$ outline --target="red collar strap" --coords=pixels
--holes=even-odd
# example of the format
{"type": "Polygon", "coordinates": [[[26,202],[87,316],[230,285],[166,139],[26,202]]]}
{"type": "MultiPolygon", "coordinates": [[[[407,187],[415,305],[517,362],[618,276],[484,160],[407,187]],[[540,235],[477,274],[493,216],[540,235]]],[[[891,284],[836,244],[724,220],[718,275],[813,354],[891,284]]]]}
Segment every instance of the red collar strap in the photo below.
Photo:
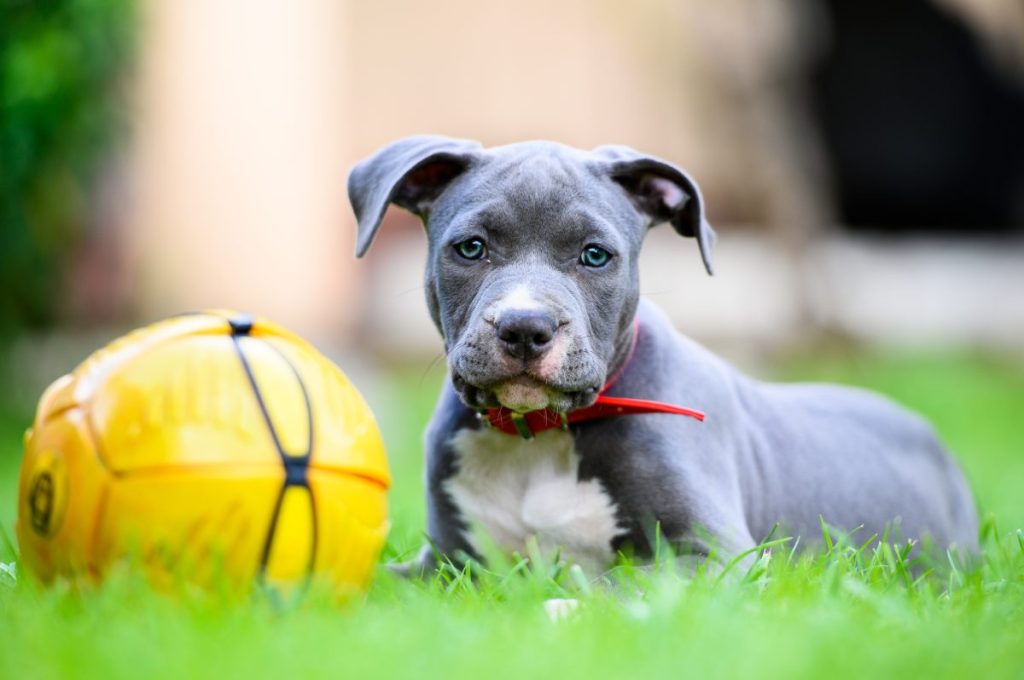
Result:
{"type": "Polygon", "coordinates": [[[504,407],[489,409],[482,416],[482,420],[505,434],[522,436],[526,440],[543,431],[556,428],[567,429],[570,424],[622,415],[663,413],[687,416],[703,422],[705,415],[702,411],[651,400],[607,396],[606,392],[614,385],[632,359],[636,348],[640,325],[636,322],[630,352],[622,366],[602,388],[594,404],[568,413],[545,409],[520,414],[504,407]]]}

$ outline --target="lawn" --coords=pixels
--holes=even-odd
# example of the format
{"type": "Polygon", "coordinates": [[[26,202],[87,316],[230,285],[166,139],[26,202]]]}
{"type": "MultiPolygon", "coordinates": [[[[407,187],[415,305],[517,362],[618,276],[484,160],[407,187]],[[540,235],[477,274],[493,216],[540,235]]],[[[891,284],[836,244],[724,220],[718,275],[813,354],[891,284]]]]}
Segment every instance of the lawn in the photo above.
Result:
{"type": "MultiPolygon", "coordinates": [[[[259,597],[240,602],[205,593],[156,594],[132,574],[121,574],[99,589],[78,593],[63,587],[44,589],[0,572],[0,678],[67,677],[370,677],[793,677],[1024,677],[1024,492],[1024,362],[959,352],[897,353],[817,352],[785,364],[777,375],[798,379],[824,379],[873,387],[927,414],[959,457],[977,493],[986,522],[984,563],[971,572],[946,568],[922,575],[907,569],[898,547],[871,552],[837,543],[828,555],[793,557],[785,544],[774,546],[748,574],[679,573],[671,562],[640,571],[625,563],[600,583],[542,560],[508,562],[473,574],[443,573],[422,583],[402,581],[381,570],[365,600],[342,605],[314,594],[286,610],[273,607],[259,597]],[[579,608],[561,620],[551,621],[543,604],[550,598],[577,598],[579,608]]],[[[387,376],[374,394],[396,478],[391,498],[394,527],[383,560],[407,556],[419,545],[423,520],[419,439],[441,375],[416,367],[387,376]],[[381,409],[391,403],[403,403],[403,409],[381,409]]],[[[17,466],[28,404],[14,404],[0,410],[0,531],[12,535],[17,466]]],[[[0,538],[0,564],[15,558],[0,538]]]]}

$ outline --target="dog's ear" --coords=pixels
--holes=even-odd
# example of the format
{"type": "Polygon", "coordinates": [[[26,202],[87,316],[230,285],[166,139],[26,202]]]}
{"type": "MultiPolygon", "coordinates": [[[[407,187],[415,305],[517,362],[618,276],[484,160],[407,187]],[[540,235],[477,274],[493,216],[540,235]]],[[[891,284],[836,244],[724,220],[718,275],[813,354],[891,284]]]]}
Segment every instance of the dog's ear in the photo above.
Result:
{"type": "Polygon", "coordinates": [[[635,206],[642,213],[650,217],[652,226],[669,221],[677,232],[684,236],[697,238],[703,262],[708,273],[713,274],[711,251],[717,236],[705,217],[703,202],[699,187],[685,172],[670,163],[644,155],[626,146],[601,146],[591,152],[599,158],[609,176],[625,190],[635,206]]]}
{"type": "Polygon", "coordinates": [[[384,147],[354,167],[348,177],[348,195],[357,219],[356,257],[360,257],[365,254],[378,230],[389,203],[394,203],[424,218],[431,204],[443,191],[447,185],[473,162],[481,145],[477,142],[437,136],[416,136],[403,139],[384,147]]]}

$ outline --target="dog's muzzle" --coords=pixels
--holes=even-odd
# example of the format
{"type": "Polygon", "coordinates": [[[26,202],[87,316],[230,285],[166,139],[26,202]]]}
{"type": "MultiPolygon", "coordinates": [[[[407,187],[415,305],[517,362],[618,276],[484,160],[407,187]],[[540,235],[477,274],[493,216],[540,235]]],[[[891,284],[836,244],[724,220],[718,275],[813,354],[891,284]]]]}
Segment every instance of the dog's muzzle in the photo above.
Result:
{"type": "Polygon", "coordinates": [[[610,396],[606,393],[612,388],[631,362],[639,339],[639,324],[634,322],[634,330],[629,351],[625,362],[601,389],[593,403],[569,412],[551,408],[545,408],[523,413],[504,407],[490,408],[480,414],[481,421],[505,434],[518,435],[525,439],[530,439],[540,432],[555,428],[568,429],[570,425],[587,421],[619,416],[658,413],[688,416],[702,422],[706,416],[700,410],[652,400],[610,396]]]}

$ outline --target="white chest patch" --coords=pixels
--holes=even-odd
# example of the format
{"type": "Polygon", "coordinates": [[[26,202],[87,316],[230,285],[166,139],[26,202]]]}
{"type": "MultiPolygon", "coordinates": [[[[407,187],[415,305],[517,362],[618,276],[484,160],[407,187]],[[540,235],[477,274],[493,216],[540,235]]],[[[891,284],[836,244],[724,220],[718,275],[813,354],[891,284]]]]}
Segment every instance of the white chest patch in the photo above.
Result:
{"type": "Polygon", "coordinates": [[[446,489],[473,530],[483,530],[500,549],[525,554],[527,542],[532,536],[545,553],[561,548],[562,555],[586,568],[605,569],[614,557],[611,540],[625,531],[617,523],[614,503],[598,480],[577,480],[580,457],[576,452],[571,434],[560,430],[548,430],[527,441],[489,428],[477,431],[462,430],[451,441],[458,457],[458,473],[446,482],[446,489]]]}

